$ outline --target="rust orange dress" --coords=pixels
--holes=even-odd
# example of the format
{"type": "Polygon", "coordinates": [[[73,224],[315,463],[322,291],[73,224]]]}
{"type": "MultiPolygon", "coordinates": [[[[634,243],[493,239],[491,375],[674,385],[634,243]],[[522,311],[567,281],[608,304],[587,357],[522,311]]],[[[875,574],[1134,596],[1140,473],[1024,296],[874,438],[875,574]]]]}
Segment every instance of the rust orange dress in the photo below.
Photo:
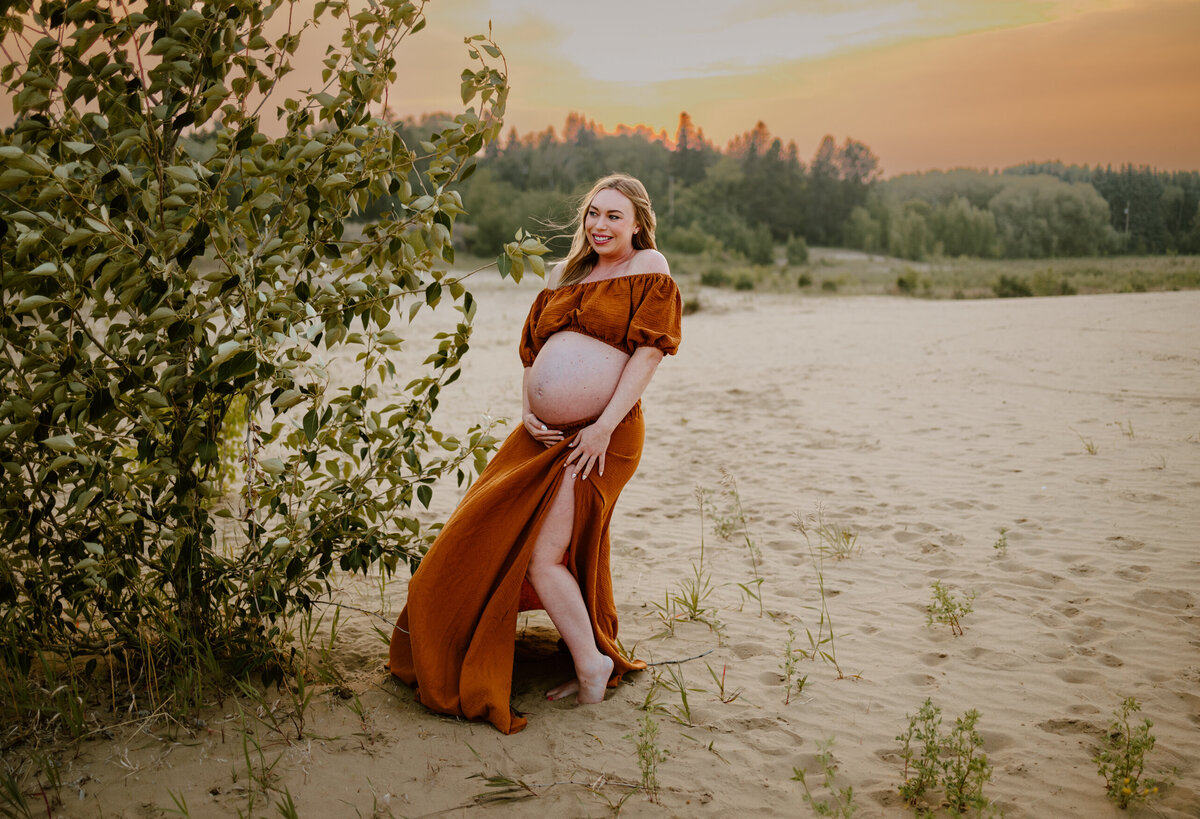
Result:
{"type": "MultiPolygon", "coordinates": [[[[527,720],[511,709],[510,700],[518,610],[541,606],[524,579],[535,539],[561,481],[572,435],[589,421],[565,427],[563,440],[548,449],[520,426],[511,433],[452,514],[410,581],[407,600],[391,637],[389,670],[415,689],[418,701],[433,711],[490,721],[505,734],[523,729],[527,720]]],[[[682,305],[679,291],[669,274],[652,272],[541,290],[530,309],[520,344],[521,362],[529,368],[547,339],[564,329],[585,334],[631,354],[640,346],[652,346],[674,355],[680,342],[682,305]]],[[[611,437],[603,476],[595,472],[576,486],[574,527],[564,562],[578,580],[600,650],[614,660],[613,686],[626,672],[646,665],[623,656],[616,645],[617,621],[609,563],[609,523],[620,491],[633,474],[640,458],[644,432],[640,401],[617,426],[611,437]]]]}

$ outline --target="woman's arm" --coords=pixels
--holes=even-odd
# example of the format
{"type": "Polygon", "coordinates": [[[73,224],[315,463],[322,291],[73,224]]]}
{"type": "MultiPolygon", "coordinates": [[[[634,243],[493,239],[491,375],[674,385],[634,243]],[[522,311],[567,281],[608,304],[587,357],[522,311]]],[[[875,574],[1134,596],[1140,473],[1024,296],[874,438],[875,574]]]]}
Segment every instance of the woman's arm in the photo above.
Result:
{"type": "Polygon", "coordinates": [[[566,460],[565,467],[573,466],[573,476],[582,473],[585,480],[594,465],[602,476],[604,471],[605,456],[612,432],[643,394],[663,357],[663,352],[654,347],[644,346],[636,349],[626,364],[615,390],[604,411],[595,422],[581,430],[569,445],[573,450],[566,460]]]}

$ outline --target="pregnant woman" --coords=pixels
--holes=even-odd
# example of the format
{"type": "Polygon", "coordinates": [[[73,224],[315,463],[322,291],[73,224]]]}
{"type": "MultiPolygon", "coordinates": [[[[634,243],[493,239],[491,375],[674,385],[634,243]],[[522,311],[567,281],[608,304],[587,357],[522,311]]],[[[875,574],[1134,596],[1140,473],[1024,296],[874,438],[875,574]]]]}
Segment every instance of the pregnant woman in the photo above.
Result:
{"type": "Polygon", "coordinates": [[[522,609],[545,608],[575,662],[575,678],[547,693],[549,700],[575,695],[579,703],[601,703],[606,687],[645,663],[625,658],[616,645],[617,619],[609,566],[609,524],[618,495],[638,466],[644,434],[640,398],[664,355],[675,353],[680,341],[681,299],[663,256],[655,248],[655,219],[645,187],[636,179],[620,174],[600,179],[583,200],[569,256],[551,274],[550,285],[535,297],[521,339],[523,418],[455,510],[413,576],[390,645],[390,671],[417,690],[417,700],[434,711],[489,721],[506,734],[521,730],[527,721],[511,709],[510,697],[517,616],[522,609]]]}

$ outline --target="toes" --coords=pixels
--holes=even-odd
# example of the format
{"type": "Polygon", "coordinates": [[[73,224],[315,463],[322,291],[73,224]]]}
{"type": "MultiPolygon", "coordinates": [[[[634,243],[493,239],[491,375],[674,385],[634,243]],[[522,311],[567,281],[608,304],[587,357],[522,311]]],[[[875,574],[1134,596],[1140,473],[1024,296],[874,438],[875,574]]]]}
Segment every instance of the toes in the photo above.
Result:
{"type": "Polygon", "coordinates": [[[565,698],[579,691],[581,687],[577,678],[554,688],[547,692],[546,696],[547,700],[553,701],[565,698]]]}

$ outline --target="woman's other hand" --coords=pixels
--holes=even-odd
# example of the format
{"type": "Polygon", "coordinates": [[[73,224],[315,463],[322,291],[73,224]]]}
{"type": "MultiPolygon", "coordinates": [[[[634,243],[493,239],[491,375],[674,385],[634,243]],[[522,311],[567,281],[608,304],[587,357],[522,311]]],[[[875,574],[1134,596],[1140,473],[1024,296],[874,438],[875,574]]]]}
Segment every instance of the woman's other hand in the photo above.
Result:
{"type": "Polygon", "coordinates": [[[549,448],[563,440],[563,433],[559,430],[551,429],[531,412],[526,412],[523,417],[523,425],[533,438],[549,448]]]}
{"type": "Polygon", "coordinates": [[[572,450],[563,467],[572,469],[573,477],[581,475],[585,481],[594,467],[600,476],[604,474],[605,456],[611,438],[612,430],[598,423],[594,423],[580,430],[569,446],[572,450]]]}

